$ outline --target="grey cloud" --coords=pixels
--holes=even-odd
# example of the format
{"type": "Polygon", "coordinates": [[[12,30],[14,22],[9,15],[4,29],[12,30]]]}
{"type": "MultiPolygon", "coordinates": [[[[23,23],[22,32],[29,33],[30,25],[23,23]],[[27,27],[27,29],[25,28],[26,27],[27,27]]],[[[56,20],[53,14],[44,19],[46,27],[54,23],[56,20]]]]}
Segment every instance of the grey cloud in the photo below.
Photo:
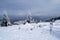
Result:
{"type": "MultiPolygon", "coordinates": [[[[16,15],[18,13],[20,15],[24,15],[28,13],[26,11],[30,10],[33,16],[34,15],[40,15],[44,16],[45,15],[49,16],[50,15],[54,16],[55,13],[57,17],[58,15],[59,17],[60,11],[59,7],[60,8],[59,4],[60,6],[60,0],[0,0],[0,10],[3,10],[1,11],[6,10],[7,11],[9,15],[16,15]]],[[[1,14],[1,13],[0,12],[0,14],[1,14]]]]}

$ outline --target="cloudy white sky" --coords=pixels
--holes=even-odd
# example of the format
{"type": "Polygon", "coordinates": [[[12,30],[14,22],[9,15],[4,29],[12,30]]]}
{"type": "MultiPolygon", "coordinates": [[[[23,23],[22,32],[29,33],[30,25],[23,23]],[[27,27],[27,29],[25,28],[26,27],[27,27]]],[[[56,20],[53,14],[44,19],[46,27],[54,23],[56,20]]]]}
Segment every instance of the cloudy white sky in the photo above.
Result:
{"type": "Polygon", "coordinates": [[[8,14],[11,15],[17,15],[15,16],[20,15],[27,15],[30,11],[32,15],[45,16],[60,16],[60,0],[0,0],[0,15],[2,15],[4,10],[7,11],[8,14]],[[28,13],[28,11],[29,11],[29,12],[28,13]]]}

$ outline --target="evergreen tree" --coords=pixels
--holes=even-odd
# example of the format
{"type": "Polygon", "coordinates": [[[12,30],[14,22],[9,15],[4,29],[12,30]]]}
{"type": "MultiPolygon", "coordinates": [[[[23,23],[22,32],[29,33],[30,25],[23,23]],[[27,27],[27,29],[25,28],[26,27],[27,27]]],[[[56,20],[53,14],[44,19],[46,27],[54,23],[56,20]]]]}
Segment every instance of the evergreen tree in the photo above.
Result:
{"type": "Polygon", "coordinates": [[[4,13],[3,18],[1,24],[1,26],[7,26],[8,24],[7,25],[8,22],[7,17],[4,13]]]}
{"type": "Polygon", "coordinates": [[[32,16],[30,12],[29,11],[27,18],[27,22],[30,23],[31,23],[32,19],[32,17],[30,16],[32,16]]]}
{"type": "Polygon", "coordinates": [[[50,22],[50,34],[52,32],[53,24],[54,20],[53,18],[50,22]]]}
{"type": "Polygon", "coordinates": [[[11,25],[10,21],[7,15],[6,11],[4,11],[4,14],[1,22],[1,26],[8,26],[10,24],[11,25]]]}

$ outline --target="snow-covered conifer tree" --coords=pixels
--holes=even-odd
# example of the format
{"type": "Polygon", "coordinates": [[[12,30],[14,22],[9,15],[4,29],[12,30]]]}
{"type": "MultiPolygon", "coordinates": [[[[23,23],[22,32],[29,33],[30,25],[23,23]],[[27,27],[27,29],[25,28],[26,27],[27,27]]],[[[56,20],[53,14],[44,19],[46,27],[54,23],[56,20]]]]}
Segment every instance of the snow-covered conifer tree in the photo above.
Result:
{"type": "Polygon", "coordinates": [[[31,24],[32,18],[31,16],[32,16],[30,12],[29,12],[27,16],[27,21],[29,24],[30,22],[31,24]]]}
{"type": "Polygon", "coordinates": [[[6,11],[4,11],[3,17],[1,22],[1,26],[8,26],[10,23],[10,21],[6,13],[6,11]]]}
{"type": "Polygon", "coordinates": [[[52,32],[53,26],[54,19],[50,21],[50,32],[52,32]]]}

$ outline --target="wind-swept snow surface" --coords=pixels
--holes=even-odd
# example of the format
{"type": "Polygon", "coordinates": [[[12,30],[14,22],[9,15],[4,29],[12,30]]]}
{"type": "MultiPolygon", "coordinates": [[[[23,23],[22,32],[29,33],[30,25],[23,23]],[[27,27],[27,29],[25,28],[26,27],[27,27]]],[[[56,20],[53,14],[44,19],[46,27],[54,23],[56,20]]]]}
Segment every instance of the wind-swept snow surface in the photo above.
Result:
{"type": "Polygon", "coordinates": [[[21,24],[22,25],[16,25],[5,27],[0,27],[0,40],[60,40],[60,29],[58,28],[60,25],[58,27],[55,23],[53,26],[53,29],[51,33],[50,34],[49,28],[50,30],[50,23],[48,21],[47,23],[45,22],[41,23],[36,24],[34,23],[30,24],[26,23],[25,25],[21,24]]]}

